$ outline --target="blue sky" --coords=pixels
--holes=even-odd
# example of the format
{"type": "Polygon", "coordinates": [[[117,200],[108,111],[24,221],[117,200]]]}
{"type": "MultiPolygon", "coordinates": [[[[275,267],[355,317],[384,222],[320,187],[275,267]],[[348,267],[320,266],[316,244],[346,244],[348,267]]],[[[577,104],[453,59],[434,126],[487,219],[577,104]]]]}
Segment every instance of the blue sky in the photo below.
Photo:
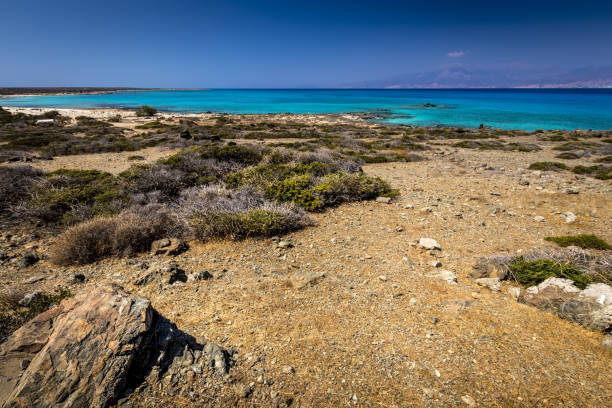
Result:
{"type": "Polygon", "coordinates": [[[612,65],[612,1],[490,1],[218,1],[97,1],[4,1],[0,29],[3,53],[0,62],[0,86],[123,86],[146,87],[331,87],[367,80],[377,80],[459,64],[482,69],[540,69],[612,65]]]}

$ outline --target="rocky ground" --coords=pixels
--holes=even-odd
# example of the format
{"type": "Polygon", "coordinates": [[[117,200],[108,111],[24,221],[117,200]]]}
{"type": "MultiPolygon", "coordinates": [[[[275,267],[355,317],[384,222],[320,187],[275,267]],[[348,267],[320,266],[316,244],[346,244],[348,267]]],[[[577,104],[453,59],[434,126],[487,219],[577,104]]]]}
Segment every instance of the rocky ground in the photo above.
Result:
{"type": "MultiPolygon", "coordinates": [[[[22,266],[18,257],[0,267],[0,284],[4,289],[51,290],[59,285],[78,291],[91,289],[104,283],[117,283],[130,293],[150,299],[151,305],[189,336],[218,344],[232,353],[233,365],[226,376],[210,378],[198,371],[172,382],[151,381],[120,401],[121,406],[378,406],[393,407],[416,406],[565,406],[612,406],[612,351],[603,345],[604,335],[516,301],[509,291],[515,284],[505,280],[499,293],[475,284],[468,274],[478,258],[496,254],[516,254],[556,245],[542,239],[547,236],[588,233],[612,242],[611,182],[571,173],[524,170],[533,162],[556,160],[550,144],[537,142],[544,150],[533,153],[453,148],[451,141],[440,141],[424,154],[426,162],[367,164],[363,171],[386,180],[402,194],[388,203],[374,201],[342,205],[314,216],[317,225],[277,239],[190,243],[190,249],[178,256],[144,255],[135,258],[109,260],[88,266],[60,268],[44,259],[52,239],[37,240],[35,231],[16,231],[1,237],[0,251],[11,255],[33,250],[43,259],[32,266],[22,266]],[[167,275],[178,268],[193,277],[169,284],[167,275]],[[421,238],[433,238],[441,250],[425,250],[416,243],[421,238]],[[455,274],[457,284],[440,279],[441,270],[455,274]],[[139,280],[146,271],[160,271],[149,279],[139,280]],[[84,282],[74,281],[75,274],[84,274],[84,282]],[[567,211],[577,218],[567,223],[567,211]]],[[[125,164],[120,153],[104,153],[87,160],[83,166],[114,172],[125,164]]],[[[151,149],[140,153],[149,161],[164,153],[151,149]]],[[[520,142],[536,142],[533,135],[521,137],[520,142]]]]}

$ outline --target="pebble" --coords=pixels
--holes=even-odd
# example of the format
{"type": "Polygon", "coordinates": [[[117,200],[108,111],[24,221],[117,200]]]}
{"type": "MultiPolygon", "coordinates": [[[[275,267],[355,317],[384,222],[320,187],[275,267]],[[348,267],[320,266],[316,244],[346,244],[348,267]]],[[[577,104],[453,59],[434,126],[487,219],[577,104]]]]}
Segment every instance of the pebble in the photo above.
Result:
{"type": "Polygon", "coordinates": [[[429,250],[441,250],[439,243],[435,240],[431,238],[420,238],[419,242],[419,246],[424,249],[429,250]]]}
{"type": "Polygon", "coordinates": [[[560,214],[561,218],[565,220],[566,223],[570,223],[574,222],[577,218],[575,214],[571,212],[564,212],[560,214]]]}
{"type": "Polygon", "coordinates": [[[461,397],[461,399],[466,405],[471,406],[475,406],[475,401],[472,397],[468,395],[465,395],[461,397]]]}
{"type": "Polygon", "coordinates": [[[546,219],[542,216],[534,216],[533,220],[536,222],[542,222],[546,219]]]}
{"type": "Polygon", "coordinates": [[[391,202],[391,198],[389,197],[377,197],[376,200],[376,202],[380,203],[389,204],[391,202]]]}

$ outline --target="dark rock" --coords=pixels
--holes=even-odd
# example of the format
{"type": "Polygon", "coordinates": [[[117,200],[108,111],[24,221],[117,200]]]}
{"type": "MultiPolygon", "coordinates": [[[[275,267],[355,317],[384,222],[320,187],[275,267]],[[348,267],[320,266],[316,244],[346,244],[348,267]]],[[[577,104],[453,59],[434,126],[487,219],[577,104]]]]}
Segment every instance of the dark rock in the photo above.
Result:
{"type": "Polygon", "coordinates": [[[86,280],[86,278],[84,274],[80,273],[75,273],[72,277],[72,282],[75,283],[84,283],[86,280]]]}
{"type": "Polygon", "coordinates": [[[213,275],[211,274],[206,270],[201,270],[203,271],[195,272],[193,273],[188,276],[188,280],[191,281],[195,281],[208,280],[213,278],[213,275]]]}
{"type": "Polygon", "coordinates": [[[182,282],[187,282],[188,278],[186,274],[185,275],[185,271],[179,268],[175,267],[170,269],[169,273],[168,284],[172,284],[179,281],[182,282]]]}
{"type": "Polygon", "coordinates": [[[188,129],[185,129],[180,132],[180,138],[187,139],[191,139],[192,137],[192,136],[188,129]]]}
{"type": "Polygon", "coordinates": [[[20,266],[24,268],[27,267],[31,266],[35,264],[40,260],[38,256],[35,254],[31,252],[26,252],[22,257],[20,261],[20,266]]]}
{"type": "Polygon", "coordinates": [[[229,368],[228,354],[218,346],[209,343],[200,345],[193,337],[178,330],[176,326],[154,310],[147,299],[130,295],[117,286],[106,285],[85,291],[36,317],[16,331],[0,348],[0,407],[108,407],[146,382],[154,382],[171,373],[174,384],[180,384],[187,370],[182,370],[186,362],[193,362],[196,355],[218,374],[226,374],[229,368]]]}

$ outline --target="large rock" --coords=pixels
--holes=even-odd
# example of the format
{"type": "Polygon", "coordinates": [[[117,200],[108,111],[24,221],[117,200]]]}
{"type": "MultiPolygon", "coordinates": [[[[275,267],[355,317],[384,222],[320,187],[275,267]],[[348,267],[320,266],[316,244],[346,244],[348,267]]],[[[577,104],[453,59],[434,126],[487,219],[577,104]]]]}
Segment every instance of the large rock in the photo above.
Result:
{"type": "Polygon", "coordinates": [[[123,394],[126,389],[135,389],[145,380],[158,379],[167,373],[177,376],[187,360],[189,364],[205,364],[213,370],[223,373],[228,372],[228,354],[213,343],[199,344],[190,336],[179,331],[176,326],[160,315],[153,309],[147,299],[130,295],[117,286],[108,285],[85,291],[36,317],[14,333],[0,348],[0,407],[106,407],[116,402],[123,394]]]}
{"type": "Polygon", "coordinates": [[[154,255],[164,255],[173,256],[181,254],[189,249],[189,245],[180,239],[176,238],[165,238],[153,242],[151,246],[151,253],[154,255]]]}
{"type": "Polygon", "coordinates": [[[499,262],[485,257],[482,257],[477,260],[470,273],[470,277],[475,279],[486,278],[496,278],[502,280],[507,277],[507,273],[505,269],[500,266],[499,262]]]}
{"type": "Polygon", "coordinates": [[[523,302],[554,313],[565,319],[575,322],[589,329],[606,331],[612,329],[612,287],[602,283],[588,285],[583,291],[577,288],[570,279],[550,278],[536,286],[530,287],[519,299],[523,302]]]}

